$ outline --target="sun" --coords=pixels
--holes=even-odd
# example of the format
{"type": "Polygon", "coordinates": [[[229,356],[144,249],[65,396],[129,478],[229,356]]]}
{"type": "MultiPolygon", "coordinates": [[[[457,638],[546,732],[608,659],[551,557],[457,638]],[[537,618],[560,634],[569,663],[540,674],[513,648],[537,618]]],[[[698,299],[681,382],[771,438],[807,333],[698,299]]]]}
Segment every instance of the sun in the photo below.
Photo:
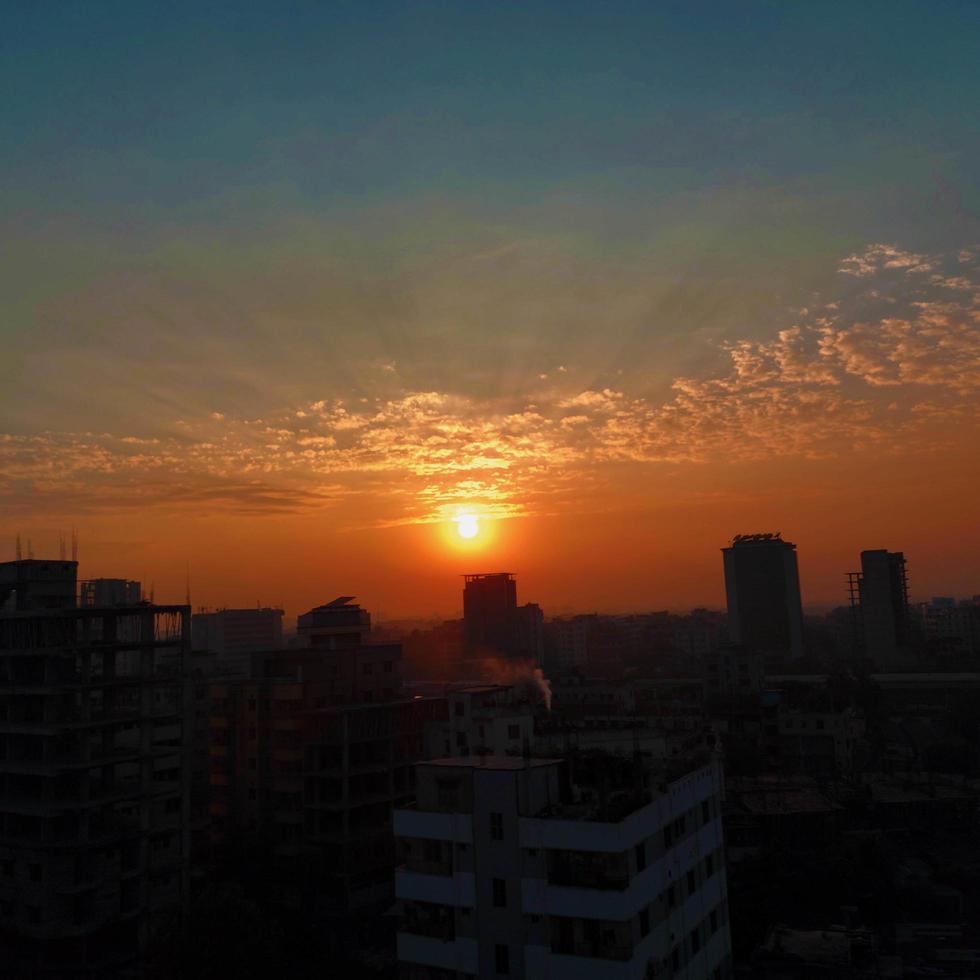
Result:
{"type": "Polygon", "coordinates": [[[456,518],[457,531],[460,537],[467,539],[473,539],[479,532],[479,522],[477,517],[471,513],[460,517],[456,518]]]}

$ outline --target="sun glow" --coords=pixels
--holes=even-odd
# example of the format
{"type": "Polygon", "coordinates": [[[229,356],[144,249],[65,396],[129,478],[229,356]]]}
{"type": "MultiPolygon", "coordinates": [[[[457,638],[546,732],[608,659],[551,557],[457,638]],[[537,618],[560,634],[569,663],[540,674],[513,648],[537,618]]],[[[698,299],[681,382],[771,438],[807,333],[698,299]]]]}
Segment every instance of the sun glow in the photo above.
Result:
{"type": "Polygon", "coordinates": [[[478,518],[472,514],[467,514],[456,518],[457,532],[459,536],[465,539],[471,539],[477,536],[480,530],[478,518]]]}

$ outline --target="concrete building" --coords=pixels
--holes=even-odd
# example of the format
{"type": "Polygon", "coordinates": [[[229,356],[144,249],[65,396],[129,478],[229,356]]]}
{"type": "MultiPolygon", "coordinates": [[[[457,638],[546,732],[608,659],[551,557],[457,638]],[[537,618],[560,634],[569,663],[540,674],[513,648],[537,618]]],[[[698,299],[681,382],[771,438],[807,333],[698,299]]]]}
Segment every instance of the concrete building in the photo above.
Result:
{"type": "Polygon", "coordinates": [[[720,803],[721,775],[714,763],[658,776],[640,773],[628,763],[597,755],[593,760],[591,789],[582,788],[579,765],[571,760],[476,757],[430,761],[417,766],[417,806],[394,811],[402,865],[395,880],[400,909],[398,948],[401,977],[558,978],[606,980],[660,976],[710,978],[730,976],[731,970],[720,803]]]}
{"type": "Polygon", "coordinates": [[[22,611],[65,608],[76,606],[77,561],[57,560],[17,559],[19,560],[0,563],[0,611],[22,611]]]}
{"type": "Polygon", "coordinates": [[[763,656],[737,646],[726,646],[705,654],[703,658],[704,690],[706,698],[740,699],[758,698],[764,688],[765,674],[763,656]]]}
{"type": "Polygon", "coordinates": [[[183,907],[188,887],[188,741],[183,730],[188,689],[184,675],[189,648],[189,611],[185,606],[75,607],[73,561],[0,564],[0,581],[16,583],[18,611],[0,613],[0,961],[5,975],[104,977],[133,964],[155,929],[183,907]]]}
{"type": "Polygon", "coordinates": [[[516,581],[512,573],[490,573],[486,574],[469,574],[464,576],[463,608],[464,614],[464,655],[469,659],[481,659],[493,657],[512,658],[516,656],[516,624],[517,608],[516,581]]]}
{"type": "Polygon", "coordinates": [[[447,693],[448,717],[445,723],[434,726],[431,734],[429,757],[483,755],[520,755],[534,738],[534,707],[527,697],[523,697],[514,685],[483,685],[456,689],[447,693]]]}
{"type": "Polygon", "coordinates": [[[275,650],[283,647],[283,609],[265,607],[246,609],[221,609],[216,611],[195,613],[192,617],[192,641],[195,650],[205,650],[215,654],[218,667],[235,667],[237,660],[247,664],[247,657],[240,656],[255,652],[275,650]]]}
{"type": "Polygon", "coordinates": [[[99,578],[81,582],[79,593],[79,604],[84,607],[101,606],[135,605],[143,601],[141,582],[114,578],[99,578]]]}
{"type": "Polygon", "coordinates": [[[730,547],[723,549],[729,635],[732,643],[774,659],[797,658],[803,656],[803,619],[796,549],[795,545],[782,539],[778,533],[736,535],[730,547]]]}
{"type": "Polygon", "coordinates": [[[865,550],[861,554],[861,573],[850,573],[851,601],[856,607],[859,629],[859,640],[867,657],[878,667],[888,668],[908,664],[911,656],[911,625],[905,556],[900,552],[890,552],[883,550],[865,550]]]}

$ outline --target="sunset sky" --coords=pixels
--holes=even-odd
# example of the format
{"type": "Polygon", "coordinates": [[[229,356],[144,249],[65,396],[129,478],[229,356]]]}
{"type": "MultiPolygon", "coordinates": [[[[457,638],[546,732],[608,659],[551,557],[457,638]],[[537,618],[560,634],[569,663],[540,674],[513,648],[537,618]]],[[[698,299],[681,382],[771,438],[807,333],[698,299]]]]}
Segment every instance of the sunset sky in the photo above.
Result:
{"type": "Polygon", "coordinates": [[[12,558],[18,531],[40,557],[57,555],[59,534],[79,529],[81,575],[140,577],[162,602],[182,600],[188,562],[194,606],[283,603],[289,616],[340,594],[355,594],[378,618],[460,613],[462,572],[509,570],[518,576],[519,601],[538,600],[547,614],[722,606],[721,549],[734,533],[777,530],[797,544],[805,604],[841,604],[862,548],[904,550],[913,598],[980,593],[980,12],[977,2],[808,3],[428,2],[108,3],[9,3],[0,43],[0,559],[12,558]],[[477,516],[480,533],[464,541],[452,518],[477,516]]]}

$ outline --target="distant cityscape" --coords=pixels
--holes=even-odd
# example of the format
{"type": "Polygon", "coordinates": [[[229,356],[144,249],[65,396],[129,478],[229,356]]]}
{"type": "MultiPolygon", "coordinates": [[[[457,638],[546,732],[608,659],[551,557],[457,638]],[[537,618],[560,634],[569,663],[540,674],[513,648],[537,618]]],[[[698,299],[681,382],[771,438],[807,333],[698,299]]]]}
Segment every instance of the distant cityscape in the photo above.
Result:
{"type": "Polygon", "coordinates": [[[199,610],[148,601],[138,580],[79,580],[76,560],[24,558],[0,564],[0,950],[5,976],[156,977],[340,970],[342,975],[416,978],[515,977],[952,977],[980,973],[980,808],[980,597],[912,602],[903,552],[862,550],[857,571],[841,573],[847,602],[823,616],[803,615],[795,546],[777,533],[738,534],[721,551],[727,611],[548,617],[536,602],[519,603],[516,573],[475,571],[462,580],[463,617],[424,628],[377,626],[353,594],[327,599],[285,628],[281,608],[199,610]]]}

